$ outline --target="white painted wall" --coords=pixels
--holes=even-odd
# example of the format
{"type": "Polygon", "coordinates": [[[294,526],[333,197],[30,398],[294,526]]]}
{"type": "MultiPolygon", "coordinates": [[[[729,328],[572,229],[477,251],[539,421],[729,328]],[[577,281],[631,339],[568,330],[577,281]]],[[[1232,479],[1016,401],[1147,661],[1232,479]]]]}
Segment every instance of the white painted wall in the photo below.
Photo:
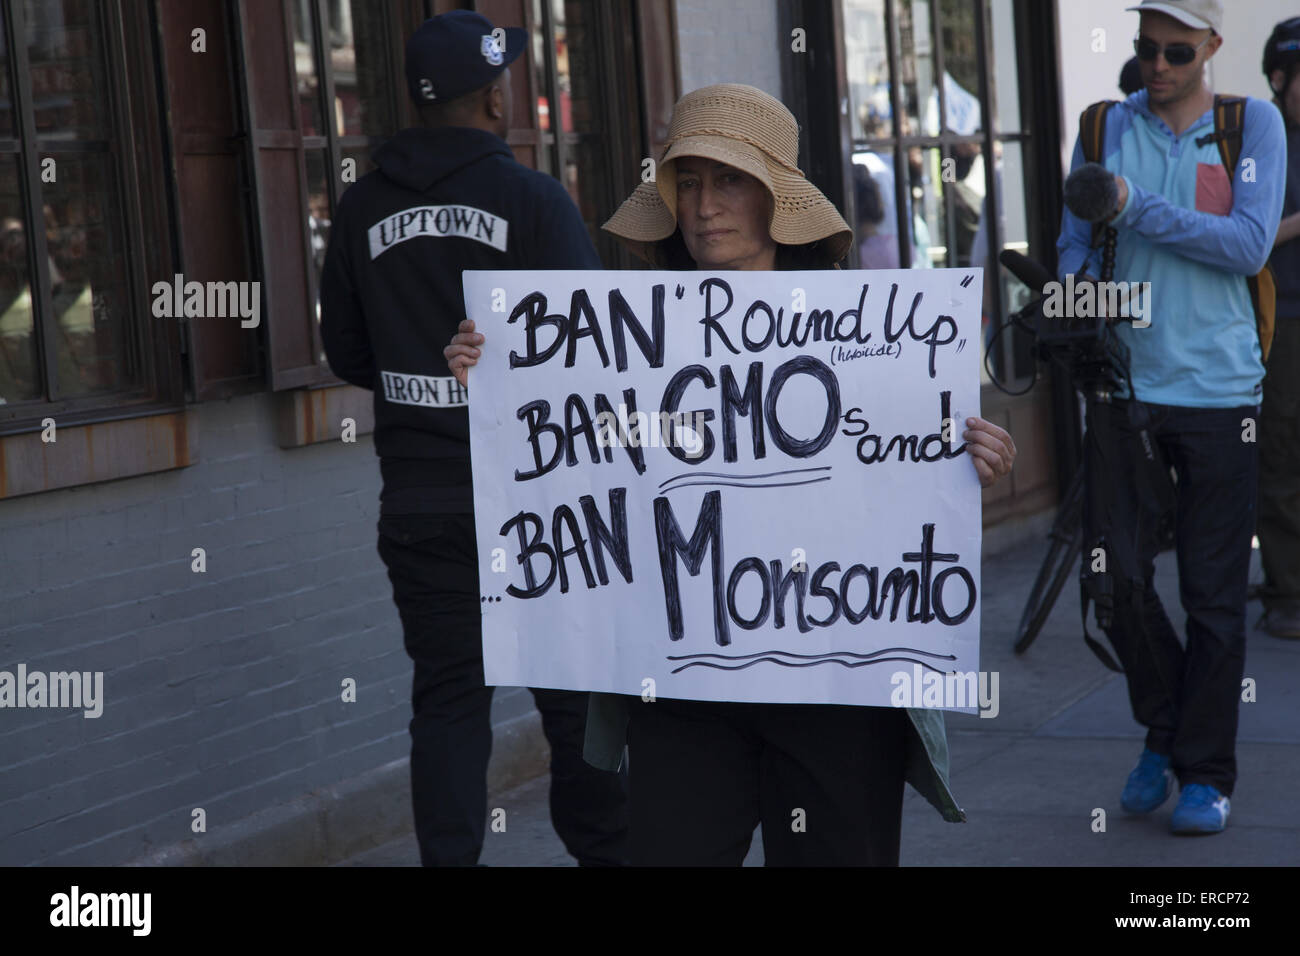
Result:
{"type": "Polygon", "coordinates": [[[783,99],[780,58],[783,45],[778,42],[777,4],[768,0],[676,0],[681,90],[683,94],[704,86],[720,83],[742,83],[756,87],[779,99],[783,99]]]}
{"type": "Polygon", "coordinates": [[[1255,96],[1264,99],[1272,99],[1272,94],[1263,76],[1262,63],[1264,45],[1276,24],[1281,21],[1300,14],[1300,4],[1295,0],[1227,0],[1224,7],[1229,11],[1224,26],[1225,42],[1211,62],[1212,87],[1218,92],[1255,96]]]}
{"type": "MultiPolygon", "coordinates": [[[[1118,86],[1119,71],[1132,53],[1132,40],[1138,31],[1139,15],[1124,8],[1136,5],[1137,0],[1057,0],[1063,130],[1062,157],[1067,168],[1077,131],[1078,115],[1091,103],[1104,98],[1122,99],[1118,86]]],[[[1297,0],[1225,0],[1224,44],[1211,62],[1208,78],[1215,91],[1267,98],[1272,98],[1261,72],[1263,46],[1276,23],[1299,13],[1297,0]]]]}

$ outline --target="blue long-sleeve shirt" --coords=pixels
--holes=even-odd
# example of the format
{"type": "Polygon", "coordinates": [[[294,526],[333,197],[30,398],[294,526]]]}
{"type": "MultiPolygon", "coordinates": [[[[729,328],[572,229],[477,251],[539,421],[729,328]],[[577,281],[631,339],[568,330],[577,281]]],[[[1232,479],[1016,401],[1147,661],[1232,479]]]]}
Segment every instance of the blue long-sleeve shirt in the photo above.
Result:
{"type": "MultiPolygon", "coordinates": [[[[1249,97],[1245,110],[1243,144],[1236,176],[1230,179],[1215,142],[1198,145],[1195,140],[1214,131],[1213,110],[1208,111],[1179,136],[1149,110],[1147,91],[1140,91],[1107,111],[1102,164],[1127,182],[1128,200],[1112,223],[1118,233],[1114,282],[1151,282],[1146,329],[1121,324],[1116,329],[1130,349],[1133,393],[1142,401],[1189,407],[1237,407],[1259,403],[1263,373],[1255,315],[1245,278],[1259,272],[1268,260],[1281,216],[1286,170],[1285,130],[1281,115],[1272,103],[1249,97]]],[[[1090,249],[1091,226],[1065,211],[1058,245],[1060,275],[1100,275],[1101,249],[1090,249]]],[[[1071,170],[1084,163],[1081,145],[1076,142],[1071,170]]]]}

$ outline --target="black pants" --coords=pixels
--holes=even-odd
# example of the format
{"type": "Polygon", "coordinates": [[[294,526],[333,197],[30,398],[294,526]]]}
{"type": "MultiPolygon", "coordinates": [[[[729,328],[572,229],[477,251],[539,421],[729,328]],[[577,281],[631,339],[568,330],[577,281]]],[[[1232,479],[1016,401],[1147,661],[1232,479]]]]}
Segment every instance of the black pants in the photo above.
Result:
{"type": "MultiPolygon", "coordinates": [[[[493,688],[484,685],[475,533],[472,515],[386,516],[379,521],[379,553],[386,565],[403,627],[405,647],[414,664],[410,761],[415,824],[423,865],[474,865],[478,860],[485,836],[487,809],[486,776],[492,741],[490,711],[493,688]]],[[[588,694],[534,688],[533,693],[551,749],[550,811],[554,827],[569,852],[583,865],[622,865],[627,857],[627,810],[626,777],[591,768],[582,758],[588,694]]]]}
{"type": "Polygon", "coordinates": [[[850,706],[725,703],[660,699],[633,702],[627,735],[631,776],[631,853],[633,865],[740,866],[746,856],[755,827],[761,822],[766,863],[770,866],[850,865],[898,866],[908,715],[901,709],[850,706]]]}
{"type": "Polygon", "coordinates": [[[1169,756],[1179,784],[1206,783],[1231,796],[1236,778],[1235,744],[1244,669],[1246,596],[1258,477],[1257,408],[1200,409],[1119,402],[1091,406],[1087,461],[1089,483],[1106,482],[1112,494],[1109,520],[1089,513],[1087,542],[1094,542],[1100,526],[1106,523],[1115,593],[1114,625],[1106,632],[1126,672],[1133,716],[1147,728],[1146,747],[1169,756]],[[1176,473],[1176,533],[1180,599],[1187,616],[1184,648],[1154,588],[1154,559],[1158,549],[1156,529],[1159,514],[1138,490],[1146,459],[1138,426],[1146,423],[1148,436],[1176,473]]]}
{"type": "Polygon", "coordinates": [[[1265,577],[1265,587],[1262,598],[1266,608],[1286,613],[1300,613],[1300,318],[1279,318],[1270,356],[1260,420],[1260,493],[1257,531],[1265,577]]]}

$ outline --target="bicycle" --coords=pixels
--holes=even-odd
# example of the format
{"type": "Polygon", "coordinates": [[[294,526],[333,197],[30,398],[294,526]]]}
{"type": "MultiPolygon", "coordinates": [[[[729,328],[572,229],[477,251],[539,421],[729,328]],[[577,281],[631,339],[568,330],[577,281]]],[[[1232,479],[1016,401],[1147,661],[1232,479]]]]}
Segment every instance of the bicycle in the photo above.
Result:
{"type": "Polygon", "coordinates": [[[1082,514],[1084,490],[1084,471],[1081,467],[1072,479],[1049,532],[1049,549],[1031,589],[1019,623],[1014,649],[1018,655],[1025,652],[1036,637],[1049,616],[1074,564],[1080,557],[1083,539],[1082,514]]]}

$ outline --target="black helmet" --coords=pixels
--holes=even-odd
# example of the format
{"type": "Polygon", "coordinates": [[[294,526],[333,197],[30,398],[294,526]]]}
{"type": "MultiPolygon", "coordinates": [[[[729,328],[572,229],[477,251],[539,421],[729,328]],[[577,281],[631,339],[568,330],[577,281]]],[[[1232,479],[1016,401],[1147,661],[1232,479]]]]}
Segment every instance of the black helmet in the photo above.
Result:
{"type": "Polygon", "coordinates": [[[1134,56],[1127,61],[1122,69],[1119,80],[1119,85],[1121,92],[1128,96],[1139,91],[1144,87],[1138,58],[1134,56]]]}
{"type": "Polygon", "coordinates": [[[1263,71],[1271,86],[1271,74],[1277,70],[1285,71],[1289,83],[1291,66],[1300,61],[1300,17],[1294,17],[1278,24],[1274,29],[1266,44],[1263,60],[1263,71]]]}

